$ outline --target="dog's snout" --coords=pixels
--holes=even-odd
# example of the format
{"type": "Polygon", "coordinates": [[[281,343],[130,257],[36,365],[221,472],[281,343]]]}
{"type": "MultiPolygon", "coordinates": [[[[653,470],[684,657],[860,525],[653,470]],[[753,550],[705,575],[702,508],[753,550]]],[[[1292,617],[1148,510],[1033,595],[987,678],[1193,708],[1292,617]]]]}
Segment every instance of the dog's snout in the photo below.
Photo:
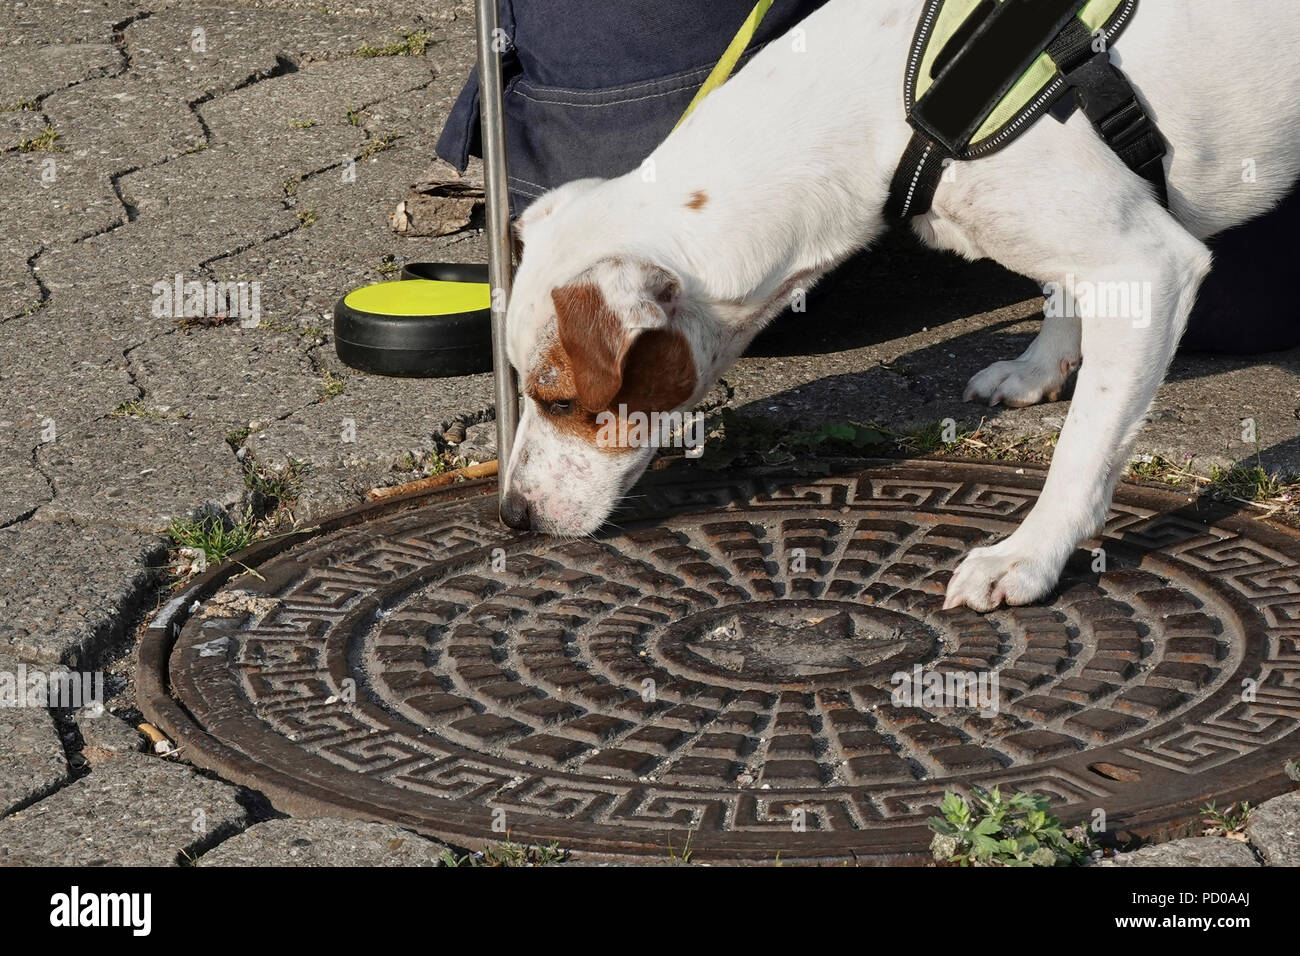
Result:
{"type": "Polygon", "coordinates": [[[529,530],[530,524],[530,510],[528,501],[522,495],[515,491],[508,491],[503,498],[500,507],[500,515],[503,522],[513,529],[524,531],[529,530]]]}

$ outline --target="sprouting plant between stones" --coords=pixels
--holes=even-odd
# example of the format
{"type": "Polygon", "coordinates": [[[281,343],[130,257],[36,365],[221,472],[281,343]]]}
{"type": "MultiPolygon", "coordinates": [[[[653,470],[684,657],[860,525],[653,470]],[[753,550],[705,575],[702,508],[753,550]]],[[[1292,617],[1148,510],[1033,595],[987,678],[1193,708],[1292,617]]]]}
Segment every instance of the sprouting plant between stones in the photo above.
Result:
{"type": "Polygon", "coordinates": [[[432,34],[427,30],[418,30],[414,31],[399,31],[401,39],[393,41],[380,48],[369,44],[364,45],[357,49],[356,56],[365,58],[395,56],[424,56],[432,34]]]}
{"type": "Polygon", "coordinates": [[[1200,809],[1205,827],[1203,836],[1220,836],[1244,839],[1244,831],[1250,815],[1254,808],[1249,802],[1234,803],[1221,810],[1217,808],[1215,802],[1211,801],[1200,809]]]}
{"type": "Polygon", "coordinates": [[[55,143],[61,136],[52,126],[46,125],[40,134],[34,137],[20,140],[17,148],[21,152],[36,152],[40,151],[51,152],[63,152],[64,148],[55,143]]]}
{"type": "Polygon", "coordinates": [[[547,845],[525,845],[508,842],[489,845],[482,851],[457,856],[452,850],[444,850],[439,859],[444,867],[522,867],[545,866],[563,862],[568,856],[567,851],[560,848],[558,842],[547,845]]]}
{"type": "Polygon", "coordinates": [[[938,862],[965,866],[1066,866],[1080,863],[1090,852],[1090,840],[1084,827],[1065,829],[1057,818],[1049,812],[1050,800],[1040,795],[1020,791],[1005,798],[996,786],[992,791],[973,788],[974,807],[958,794],[946,790],[940,808],[942,817],[930,817],[929,826],[936,833],[931,843],[932,854],[938,862]]]}
{"type": "Polygon", "coordinates": [[[203,553],[208,564],[213,565],[222,562],[230,555],[248,546],[253,542],[256,532],[256,522],[250,510],[239,522],[231,522],[213,514],[206,514],[196,520],[174,520],[168,529],[169,535],[177,545],[195,549],[203,553]]]}

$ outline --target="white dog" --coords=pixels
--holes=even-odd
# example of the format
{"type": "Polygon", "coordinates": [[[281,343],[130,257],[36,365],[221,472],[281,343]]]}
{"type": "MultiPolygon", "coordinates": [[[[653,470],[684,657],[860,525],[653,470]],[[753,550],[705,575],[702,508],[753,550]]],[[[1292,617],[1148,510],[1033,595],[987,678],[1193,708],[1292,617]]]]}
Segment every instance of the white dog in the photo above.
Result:
{"type": "MultiPolygon", "coordinates": [[[[882,234],[888,184],[910,136],[900,94],[904,65],[923,0],[833,0],[784,38],[774,41],[698,109],[638,170],[616,179],[574,181],[539,198],[518,224],[525,249],[507,314],[509,355],[525,391],[523,414],[507,471],[503,518],[514,526],[568,537],[596,530],[648,464],[652,448],[605,448],[597,438],[600,412],[681,410],[696,403],[791,296],[882,234]]],[[[1051,316],[1022,357],[988,367],[971,380],[966,397],[1022,406],[1055,395],[1077,367],[1075,394],[1042,494],[1020,528],[996,545],[972,550],[949,581],[946,604],[984,610],[1036,601],[1049,593],[1075,546],[1101,529],[1133,442],[1171,360],[1211,258],[1201,239],[1269,211],[1300,176],[1300,18],[1269,0],[1145,0],[1113,53],[1166,138],[1170,212],[1157,203],[1148,184],[1124,166],[1078,111],[1065,125],[1045,117],[1006,150],[956,167],[913,227],[931,246],[985,258],[1078,296],[1080,289],[1139,288],[1150,312],[1115,316],[1093,306],[1051,316]]]]}

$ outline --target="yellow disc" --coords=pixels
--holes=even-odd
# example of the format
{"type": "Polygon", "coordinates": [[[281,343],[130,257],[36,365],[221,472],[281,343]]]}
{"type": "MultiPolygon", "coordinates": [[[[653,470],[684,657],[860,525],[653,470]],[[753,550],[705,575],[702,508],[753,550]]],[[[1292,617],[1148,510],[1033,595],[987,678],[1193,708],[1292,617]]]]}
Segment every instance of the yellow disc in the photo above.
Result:
{"type": "Polygon", "coordinates": [[[357,312],[393,316],[451,315],[489,309],[491,300],[488,283],[462,282],[413,279],[381,283],[354,290],[345,297],[344,304],[357,312]]]}

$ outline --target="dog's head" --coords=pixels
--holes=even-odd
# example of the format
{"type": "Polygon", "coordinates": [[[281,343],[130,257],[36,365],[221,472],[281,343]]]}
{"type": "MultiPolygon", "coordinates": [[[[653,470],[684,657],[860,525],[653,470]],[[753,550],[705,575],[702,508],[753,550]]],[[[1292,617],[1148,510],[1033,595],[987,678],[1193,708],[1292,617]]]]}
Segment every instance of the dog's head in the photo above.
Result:
{"type": "Polygon", "coordinates": [[[627,419],[678,410],[693,404],[702,383],[698,354],[703,323],[694,320],[680,277],[636,254],[609,254],[610,245],[598,235],[599,214],[593,215],[594,180],[568,184],[536,201],[520,221],[518,231],[524,250],[507,316],[508,350],[524,395],[521,420],[506,473],[501,517],[512,526],[566,537],[588,534],[600,527],[649,462],[654,451],[643,432],[627,428],[627,419]]]}

